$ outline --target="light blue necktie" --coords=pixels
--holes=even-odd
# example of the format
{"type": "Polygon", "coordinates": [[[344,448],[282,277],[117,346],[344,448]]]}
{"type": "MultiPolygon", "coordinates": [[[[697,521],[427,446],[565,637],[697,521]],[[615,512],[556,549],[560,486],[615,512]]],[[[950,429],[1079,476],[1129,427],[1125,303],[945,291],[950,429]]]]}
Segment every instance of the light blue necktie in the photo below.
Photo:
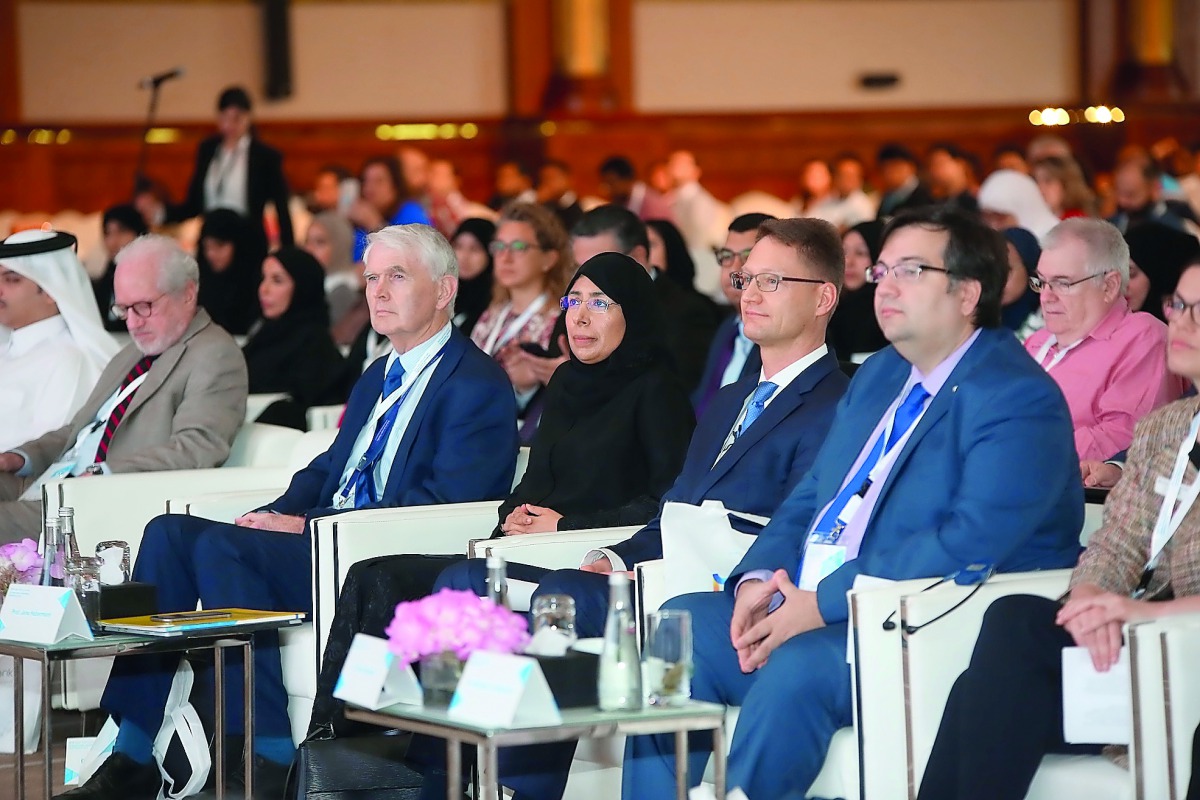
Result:
{"type": "MultiPolygon", "coordinates": [[[[868,455],[852,478],[845,485],[822,517],[814,532],[830,533],[838,523],[838,517],[844,509],[850,498],[856,494],[865,495],[869,486],[865,485],[869,474],[885,451],[883,433],[881,433],[868,455]]],[[[886,450],[890,450],[911,427],[920,415],[926,401],[930,396],[921,383],[916,383],[895,413],[891,432],[887,437],[886,450]]]]}
{"type": "MultiPolygon", "coordinates": [[[[398,400],[389,407],[377,422],[373,438],[357,465],[348,482],[354,489],[354,503],[356,508],[378,500],[379,496],[374,477],[375,468],[383,454],[388,438],[397,418],[401,402],[398,400]]],[[[394,392],[402,385],[405,371],[398,358],[384,377],[382,397],[386,398],[394,392]]]]}
{"type": "Polygon", "coordinates": [[[756,388],[752,396],[742,423],[739,427],[735,439],[743,434],[761,415],[765,409],[766,403],[778,388],[778,384],[768,381],[762,381],[756,388]]]}

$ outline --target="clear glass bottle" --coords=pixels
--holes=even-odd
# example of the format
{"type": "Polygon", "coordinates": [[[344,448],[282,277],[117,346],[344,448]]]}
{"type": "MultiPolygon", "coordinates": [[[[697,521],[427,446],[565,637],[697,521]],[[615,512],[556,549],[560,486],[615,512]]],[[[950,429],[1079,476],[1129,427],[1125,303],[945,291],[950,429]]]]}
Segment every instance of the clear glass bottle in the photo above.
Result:
{"type": "Polygon", "coordinates": [[[64,542],[66,557],[72,560],[81,558],[75,532],[74,508],[65,506],[59,508],[58,513],[61,534],[64,542]]]}
{"type": "Polygon", "coordinates": [[[44,525],[43,546],[43,554],[44,562],[42,570],[41,585],[46,586],[63,586],[65,574],[65,553],[64,542],[62,537],[59,518],[55,516],[46,518],[44,525]]]}
{"type": "Polygon", "coordinates": [[[508,590],[506,574],[506,561],[502,555],[488,555],[486,560],[487,576],[488,598],[497,604],[505,608],[511,608],[508,597],[508,590]]]}
{"type": "Polygon", "coordinates": [[[634,710],[643,708],[642,675],[636,635],[636,621],[630,597],[630,583],[627,575],[619,571],[609,574],[610,602],[606,620],[603,647],[599,663],[598,686],[599,707],[605,711],[634,710]]]}

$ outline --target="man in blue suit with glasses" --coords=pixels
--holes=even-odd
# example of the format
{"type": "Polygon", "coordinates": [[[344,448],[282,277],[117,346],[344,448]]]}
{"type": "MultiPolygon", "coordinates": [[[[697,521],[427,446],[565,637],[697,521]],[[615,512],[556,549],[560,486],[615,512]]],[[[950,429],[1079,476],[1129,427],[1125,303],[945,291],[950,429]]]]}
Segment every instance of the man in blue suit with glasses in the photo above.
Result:
{"type": "MultiPolygon", "coordinates": [[[[944,576],[979,563],[1004,572],[1065,567],[1074,563],[1084,511],[1070,418],[1061,392],[1000,323],[1000,299],[1008,268],[1003,239],[971,216],[938,206],[899,214],[886,229],[880,260],[870,271],[879,323],[892,346],[867,360],[854,377],[814,466],[786,500],[727,581],[725,592],[688,595],[669,601],[666,607],[690,610],[694,619],[694,698],[742,707],[729,758],[729,786],[739,786],[754,800],[804,797],[820,770],[835,730],[851,723],[851,683],[846,657],[847,593],[858,574],[896,580],[944,576]]],[[[669,797],[675,786],[673,736],[639,736],[627,740],[622,795],[624,799],[669,797]]],[[[689,758],[689,782],[698,784],[711,749],[710,737],[694,736],[689,758]]]]}

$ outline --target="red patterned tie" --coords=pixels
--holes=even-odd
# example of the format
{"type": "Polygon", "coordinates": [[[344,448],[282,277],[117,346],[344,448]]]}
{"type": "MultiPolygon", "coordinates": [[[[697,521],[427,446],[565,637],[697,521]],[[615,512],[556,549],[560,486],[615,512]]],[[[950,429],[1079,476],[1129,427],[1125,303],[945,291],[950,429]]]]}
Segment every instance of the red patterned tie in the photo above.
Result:
{"type": "MultiPolygon", "coordinates": [[[[94,463],[101,463],[105,461],[113,437],[136,393],[135,391],[126,396],[122,401],[115,406],[109,417],[103,434],[99,443],[94,463]]],[[[149,370],[156,356],[145,356],[135,364],[121,384],[122,391],[131,383],[149,370]]]]}

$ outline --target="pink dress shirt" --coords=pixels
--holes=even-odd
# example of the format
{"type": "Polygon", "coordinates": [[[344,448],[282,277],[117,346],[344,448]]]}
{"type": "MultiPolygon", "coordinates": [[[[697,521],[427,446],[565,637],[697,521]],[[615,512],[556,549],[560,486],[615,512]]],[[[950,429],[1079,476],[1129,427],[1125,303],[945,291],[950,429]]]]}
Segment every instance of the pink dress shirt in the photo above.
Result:
{"type": "Polygon", "coordinates": [[[1062,348],[1055,342],[1046,347],[1053,335],[1045,328],[1035,333],[1024,343],[1027,350],[1036,360],[1041,353],[1041,364],[1057,382],[1067,401],[1075,432],[1076,449],[1081,460],[1105,460],[1128,448],[1132,441],[1135,424],[1149,412],[1178,398],[1184,389],[1181,379],[1169,373],[1166,366],[1166,325],[1148,313],[1130,311],[1124,298],[1120,298],[1099,324],[1076,345],[1062,348]]]}

